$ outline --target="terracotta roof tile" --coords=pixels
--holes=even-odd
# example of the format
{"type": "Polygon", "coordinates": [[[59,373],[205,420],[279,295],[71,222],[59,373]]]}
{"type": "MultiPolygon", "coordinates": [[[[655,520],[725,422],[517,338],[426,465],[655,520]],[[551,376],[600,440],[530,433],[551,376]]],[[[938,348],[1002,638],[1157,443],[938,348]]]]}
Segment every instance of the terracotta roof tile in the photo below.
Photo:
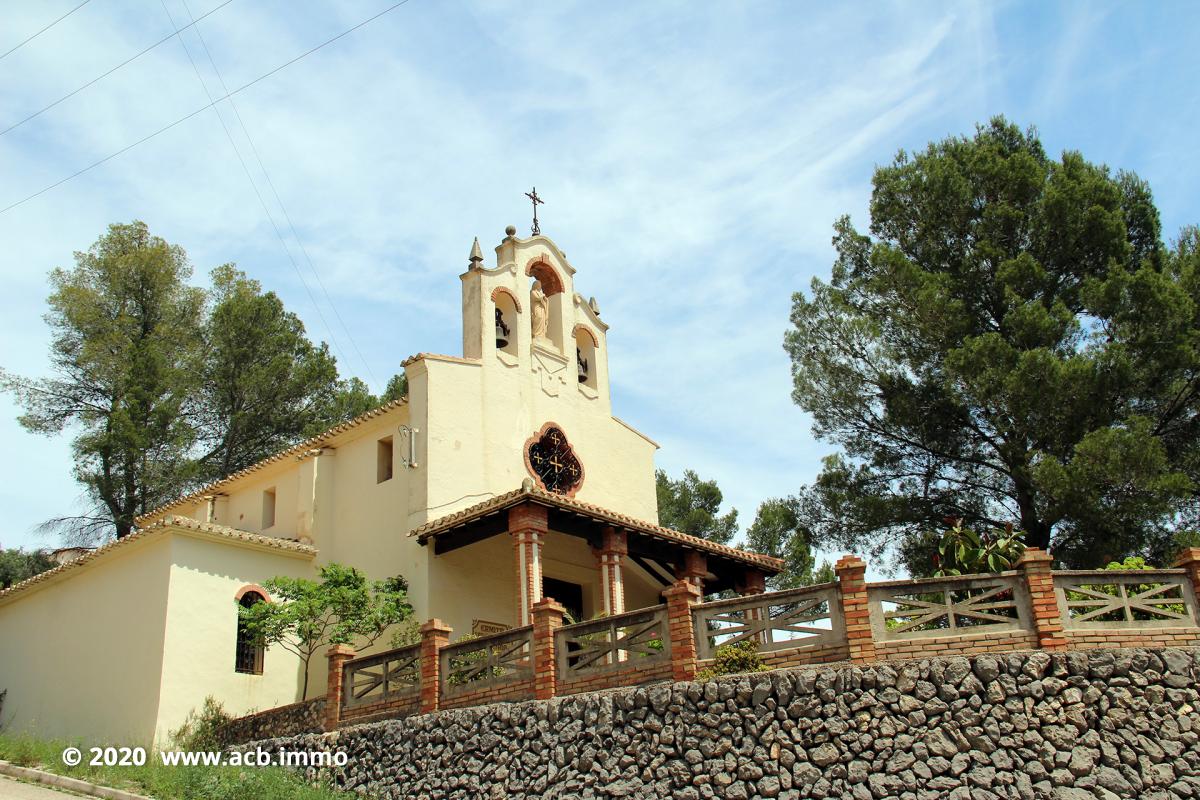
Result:
{"type": "Polygon", "coordinates": [[[41,573],[0,592],[0,604],[38,584],[54,579],[134,542],[145,540],[172,528],[183,528],[207,534],[218,539],[230,539],[313,556],[318,552],[316,548],[293,540],[269,537],[219,525],[200,522],[191,518],[169,515],[163,519],[121,538],[108,543],[62,565],[41,573]]]}
{"type": "Polygon", "coordinates": [[[407,404],[409,398],[403,397],[379,406],[360,415],[266,458],[252,465],[206,485],[197,490],[161,506],[136,518],[135,522],[139,527],[150,522],[170,511],[179,507],[199,500],[246,476],[289,457],[299,455],[324,443],[334,437],[372,420],[394,409],[407,404]]]}
{"type": "Polygon", "coordinates": [[[724,545],[647,522],[583,501],[544,491],[527,481],[521,488],[498,496],[424,524],[411,531],[409,535],[417,537],[422,543],[429,539],[472,520],[517,504],[527,498],[552,506],[584,513],[597,519],[628,528],[646,534],[735,560],[749,563],[773,572],[780,572],[786,564],[781,559],[724,545]]]}

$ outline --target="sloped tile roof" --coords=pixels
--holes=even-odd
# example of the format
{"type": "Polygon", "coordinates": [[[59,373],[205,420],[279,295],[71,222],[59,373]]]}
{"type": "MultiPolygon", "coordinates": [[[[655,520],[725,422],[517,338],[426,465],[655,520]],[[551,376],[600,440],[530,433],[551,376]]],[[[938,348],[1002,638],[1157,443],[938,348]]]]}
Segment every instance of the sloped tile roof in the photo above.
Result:
{"type": "Polygon", "coordinates": [[[313,557],[319,552],[316,548],[293,540],[264,536],[224,526],[200,522],[191,518],[169,515],[163,519],[95,549],[76,559],[32,577],[0,592],[0,605],[41,583],[52,580],[84,567],[95,560],[136,542],[145,540],[161,534],[172,528],[180,528],[198,532],[218,540],[231,540],[249,543],[289,552],[293,552],[313,557]]]}
{"type": "Polygon", "coordinates": [[[409,398],[403,397],[379,406],[282,451],[272,455],[252,465],[206,485],[199,489],[161,506],[136,518],[135,523],[140,527],[179,507],[198,501],[209,495],[214,494],[230,484],[246,476],[259,471],[268,466],[291,457],[300,455],[325,443],[339,435],[379,417],[392,410],[407,404],[409,398]]]}
{"type": "Polygon", "coordinates": [[[586,502],[545,491],[527,481],[521,488],[495,497],[415,528],[409,535],[418,537],[421,543],[473,520],[529,500],[542,504],[580,513],[598,520],[675,543],[746,563],[773,573],[781,571],[786,563],[781,559],[724,545],[647,522],[586,502]]]}

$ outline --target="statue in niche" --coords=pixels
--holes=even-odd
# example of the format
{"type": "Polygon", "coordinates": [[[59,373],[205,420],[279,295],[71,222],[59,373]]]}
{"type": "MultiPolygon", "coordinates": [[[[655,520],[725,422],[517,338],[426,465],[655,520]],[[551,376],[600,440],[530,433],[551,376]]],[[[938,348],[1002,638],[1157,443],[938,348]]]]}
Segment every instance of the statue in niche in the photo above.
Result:
{"type": "Polygon", "coordinates": [[[547,338],[549,314],[549,305],[540,281],[536,279],[532,285],[530,297],[532,337],[536,340],[547,338]]]}

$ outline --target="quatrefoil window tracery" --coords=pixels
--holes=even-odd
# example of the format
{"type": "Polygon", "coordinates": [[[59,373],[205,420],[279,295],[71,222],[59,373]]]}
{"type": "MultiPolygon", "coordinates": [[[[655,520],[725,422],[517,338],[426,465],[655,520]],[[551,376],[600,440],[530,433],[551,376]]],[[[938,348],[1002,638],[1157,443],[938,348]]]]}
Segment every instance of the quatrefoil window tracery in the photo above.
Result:
{"type": "Polygon", "coordinates": [[[562,430],[557,426],[548,423],[526,445],[526,462],[530,472],[547,491],[570,496],[578,489],[583,480],[584,472],[583,467],[562,430]]]}

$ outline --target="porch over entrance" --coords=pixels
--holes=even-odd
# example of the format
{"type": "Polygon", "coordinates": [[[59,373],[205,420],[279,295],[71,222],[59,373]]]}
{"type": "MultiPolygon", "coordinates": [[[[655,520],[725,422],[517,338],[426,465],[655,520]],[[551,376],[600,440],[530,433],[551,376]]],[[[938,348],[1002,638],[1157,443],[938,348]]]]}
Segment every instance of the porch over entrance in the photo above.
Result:
{"type": "MultiPolygon", "coordinates": [[[[528,481],[520,488],[414,529],[411,533],[421,545],[432,547],[436,558],[431,560],[431,585],[438,586],[435,576],[447,580],[468,568],[495,589],[502,584],[511,585],[514,608],[511,617],[517,626],[531,624],[533,606],[548,594],[564,605],[576,619],[623,613],[660,604],[662,591],[677,580],[685,578],[706,594],[731,590],[743,595],[765,592],[765,579],[783,569],[782,560],[716,543],[636,519],[579,500],[541,490],[528,481]],[[500,575],[499,557],[511,542],[513,567],[510,581],[500,575]],[[487,564],[488,575],[480,574],[479,565],[487,564]]],[[[469,593],[480,599],[479,591],[469,593]]]]}

